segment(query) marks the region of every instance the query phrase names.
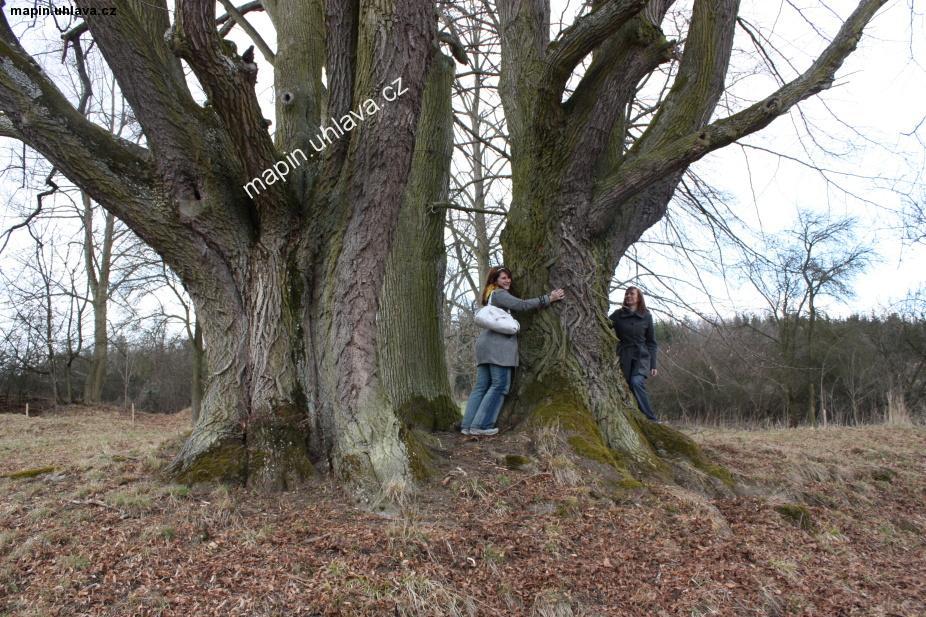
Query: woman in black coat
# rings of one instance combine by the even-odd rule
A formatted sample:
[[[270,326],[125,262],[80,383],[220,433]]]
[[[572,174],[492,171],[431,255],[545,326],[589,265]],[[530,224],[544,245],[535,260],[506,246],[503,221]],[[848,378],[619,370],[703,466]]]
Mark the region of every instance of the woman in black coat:
[[[648,377],[657,375],[656,363],[657,347],[654,335],[652,314],[647,310],[642,292],[637,287],[627,287],[622,307],[610,314],[609,318],[619,340],[618,351],[622,373],[627,381],[641,410],[650,420],[658,422],[652,408],[646,388],[646,381]]]

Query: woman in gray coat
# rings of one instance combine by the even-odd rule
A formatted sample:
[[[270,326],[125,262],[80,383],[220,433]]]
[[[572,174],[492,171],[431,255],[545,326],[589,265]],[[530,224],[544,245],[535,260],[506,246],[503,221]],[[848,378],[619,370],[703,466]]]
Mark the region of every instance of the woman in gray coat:
[[[468,402],[461,426],[461,432],[465,435],[494,435],[499,431],[495,426],[498,415],[510,386],[513,369],[518,365],[517,335],[508,335],[486,329],[478,336],[476,347],[477,380]],[[564,298],[563,289],[556,289],[535,299],[521,300],[510,293],[512,279],[510,271],[503,266],[491,268],[482,295],[482,305],[491,304],[509,311],[522,311],[546,307]]]
[[[657,375],[656,363],[657,345],[654,335],[653,317],[646,306],[642,292],[636,287],[627,287],[622,307],[610,314],[609,319],[619,340],[618,351],[622,373],[627,381],[641,410],[649,420],[658,422],[651,405],[646,388],[646,379]]]

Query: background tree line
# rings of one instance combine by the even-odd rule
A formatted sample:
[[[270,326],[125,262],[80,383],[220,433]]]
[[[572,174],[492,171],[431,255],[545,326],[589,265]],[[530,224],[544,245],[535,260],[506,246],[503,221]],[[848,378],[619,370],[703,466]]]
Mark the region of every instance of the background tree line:
[[[688,424],[759,425],[833,424],[852,425],[902,419],[905,413],[917,422],[926,417],[926,326],[921,305],[913,299],[894,312],[818,318],[812,349],[801,336],[795,350],[786,352],[778,342],[779,324],[769,316],[742,314],[726,320],[709,321],[693,318],[658,321],[657,336],[660,343],[660,376],[649,384],[658,411],[671,421]],[[116,331],[111,340],[100,401],[116,405],[136,404],[140,410],[171,413],[191,405],[192,343],[184,330],[166,328],[163,320],[150,318]],[[55,394],[49,380],[52,373],[46,346],[6,331],[0,356],[0,402],[4,411],[20,411],[26,401],[39,410],[52,404]],[[472,350],[478,331],[468,312],[456,311],[446,325],[446,349],[451,385],[456,399],[464,400],[473,385]],[[69,377],[64,370],[56,370],[58,403],[80,403],[92,362],[92,348],[85,348],[68,362]],[[67,340],[55,340],[56,360],[66,358]],[[795,321],[799,330],[807,329],[810,320],[804,316]],[[66,379],[71,381],[71,398],[67,397]]]
[[[190,406],[193,354],[190,340],[183,335],[169,334],[161,327],[144,331],[132,341],[121,334],[111,341],[100,399],[101,403],[123,406],[135,404],[138,409],[146,411],[172,413]],[[0,354],[0,411],[22,413],[25,403],[30,403],[31,410],[40,412],[49,409],[56,403],[55,392],[49,381],[52,372],[49,359],[44,353],[24,354],[14,348],[5,348]],[[59,372],[57,376],[58,404],[81,403],[83,388],[87,382],[92,360],[92,349],[85,349],[73,359],[69,368],[72,387],[71,397],[61,395],[66,392],[65,377]]]
[[[816,325],[817,333],[809,345],[806,338],[798,338],[794,349],[785,350],[778,340],[781,325],[771,318],[745,314],[717,323],[690,320],[660,323],[657,334],[661,342],[660,376],[650,384],[656,407],[671,420],[686,423],[738,425],[857,424],[904,420],[904,416],[923,419],[926,403],[926,322],[912,310],[885,314],[854,315],[843,318],[820,318]],[[795,321],[800,330],[809,328],[809,319],[803,316]]]

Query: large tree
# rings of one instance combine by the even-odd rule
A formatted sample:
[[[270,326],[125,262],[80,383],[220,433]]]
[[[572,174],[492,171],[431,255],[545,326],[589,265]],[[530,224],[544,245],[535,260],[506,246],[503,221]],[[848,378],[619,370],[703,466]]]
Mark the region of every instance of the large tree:
[[[528,297],[558,286],[567,289],[567,300],[524,321],[521,336],[522,369],[507,414],[513,423],[526,419],[555,420],[571,431],[575,447],[625,468],[666,469],[659,451],[675,448],[706,468],[692,444],[666,427],[649,423],[628,405],[614,350],[615,340],[606,321],[609,281],[626,250],[664,216],[676,186],[688,166],[708,153],[761,129],[801,101],[829,87],[844,59],[854,50],[864,28],[885,0],[863,0],[805,72],[747,108],[710,122],[725,89],[739,8],[739,0],[694,0],[683,45],[667,39],[660,27],[674,0],[601,0],[550,41],[550,3],[546,0],[498,0],[502,53],[500,92],[510,133],[513,196],[502,244],[520,293]],[[634,128],[638,87],[655,71],[678,56],[673,80],[641,133]],[[584,59],[589,59],[573,89],[566,90],[570,77]]]
[[[447,426],[454,411],[439,344],[439,284],[442,217],[429,204],[444,199],[450,152],[452,62],[438,50],[437,16],[431,3],[418,0],[373,3],[344,0],[265,0],[262,4],[276,30],[277,50],[273,54],[258,33],[247,27],[273,69],[277,126],[272,138],[254,90],[258,66],[251,50],[240,53],[219,32],[214,0],[178,0],[172,12],[164,0],[126,1],[114,15],[103,14],[112,2],[79,0],[88,33],[100,50],[144,132],[145,148],[121,139],[83,117],[26,50],[4,18],[0,26],[0,103],[3,132],[40,152],[102,206],[120,218],[161,255],[182,280],[194,302],[205,340],[208,372],[200,419],[173,467],[183,479],[244,479],[259,485],[286,486],[325,465],[362,492],[410,479],[417,446],[412,425]],[[200,105],[188,86],[181,60],[187,62],[208,100]],[[265,170],[283,171],[280,160],[292,168],[285,182]],[[240,12],[223,2],[238,23],[247,26]]]

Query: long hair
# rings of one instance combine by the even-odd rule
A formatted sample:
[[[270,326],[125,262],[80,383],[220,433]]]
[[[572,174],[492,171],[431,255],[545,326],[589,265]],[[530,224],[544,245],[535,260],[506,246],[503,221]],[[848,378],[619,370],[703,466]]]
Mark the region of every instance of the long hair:
[[[497,266],[491,268],[488,273],[486,281],[481,297],[482,304],[483,306],[487,305],[489,296],[497,287],[497,282],[499,275],[503,272],[508,274],[508,276],[513,278],[509,269],[504,266]]]
[[[631,290],[636,290],[638,299],[637,306],[637,312],[641,314],[645,314],[648,310],[646,306],[644,295],[642,291],[638,287],[630,286],[625,290],[625,294]],[[623,300],[622,305],[623,307]]]

